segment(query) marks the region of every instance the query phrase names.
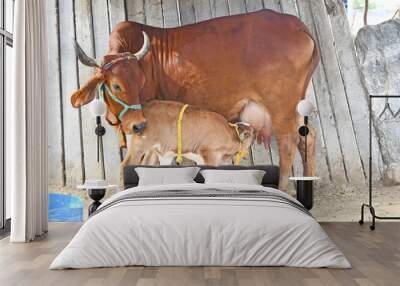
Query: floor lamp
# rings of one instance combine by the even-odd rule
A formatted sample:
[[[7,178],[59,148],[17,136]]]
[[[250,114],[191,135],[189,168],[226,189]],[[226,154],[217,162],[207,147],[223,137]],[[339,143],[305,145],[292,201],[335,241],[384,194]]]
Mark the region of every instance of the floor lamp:
[[[288,179],[292,180],[296,182],[296,196],[297,200],[303,204],[306,209],[310,210],[313,206],[313,181],[318,180],[318,177],[313,177],[303,176],[301,177],[292,177]],[[307,99],[303,99],[298,103],[297,107],[297,111],[299,115],[303,117],[303,125],[299,127],[298,131],[299,135],[304,137],[304,162],[302,163],[307,163],[308,158],[307,141],[307,136],[309,133],[308,121],[308,117],[315,111],[315,106],[311,101]]]

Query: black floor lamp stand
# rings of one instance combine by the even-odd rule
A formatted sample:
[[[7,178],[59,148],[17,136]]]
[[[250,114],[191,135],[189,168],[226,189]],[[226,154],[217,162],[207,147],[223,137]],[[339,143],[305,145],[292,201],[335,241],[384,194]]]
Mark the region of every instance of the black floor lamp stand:
[[[390,98],[400,98],[400,95],[369,95],[369,165],[368,175],[369,193],[369,199],[368,204],[362,204],[361,209],[361,219],[358,221],[361,226],[364,222],[364,212],[365,208],[368,208],[372,217],[372,223],[370,226],[370,230],[375,230],[375,224],[376,220],[399,220],[400,217],[396,216],[380,216],[376,215],[375,209],[373,205],[372,188],[372,126],[373,122],[372,115],[372,98],[385,98],[386,100]],[[379,116],[380,118],[386,111],[387,108],[393,117],[396,117],[398,114],[398,112],[394,113],[390,107],[389,103],[386,102],[384,109]]]

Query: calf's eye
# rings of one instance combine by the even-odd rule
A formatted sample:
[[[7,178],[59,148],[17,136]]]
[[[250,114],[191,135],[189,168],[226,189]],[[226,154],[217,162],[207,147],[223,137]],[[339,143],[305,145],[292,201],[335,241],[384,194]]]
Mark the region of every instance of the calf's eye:
[[[113,83],[115,84],[112,84],[113,89],[119,91],[121,91],[121,89],[120,85]]]

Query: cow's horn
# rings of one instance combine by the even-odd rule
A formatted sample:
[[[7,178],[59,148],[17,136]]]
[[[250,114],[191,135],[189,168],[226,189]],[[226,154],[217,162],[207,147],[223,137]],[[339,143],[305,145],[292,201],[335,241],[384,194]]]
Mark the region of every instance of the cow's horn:
[[[101,65],[101,60],[95,59],[96,58],[91,58],[85,54],[85,53],[78,43],[75,41],[74,45],[75,47],[75,51],[81,63],[87,66],[94,67],[100,67]]]
[[[150,41],[148,35],[143,30],[144,41],[142,46],[140,50],[133,55],[138,59],[136,60],[141,60],[146,54],[147,53],[150,46]]]

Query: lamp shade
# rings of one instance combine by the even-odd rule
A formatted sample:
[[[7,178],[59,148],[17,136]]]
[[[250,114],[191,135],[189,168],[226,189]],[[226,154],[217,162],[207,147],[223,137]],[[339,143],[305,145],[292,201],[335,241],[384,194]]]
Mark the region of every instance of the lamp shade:
[[[308,116],[312,113],[314,112],[315,108],[314,104],[309,100],[305,99],[303,99],[298,103],[297,108],[298,113],[302,116]]]
[[[107,108],[106,104],[101,100],[96,98],[90,103],[90,104],[89,108],[91,113],[96,117],[97,116],[103,116],[106,114]]]

